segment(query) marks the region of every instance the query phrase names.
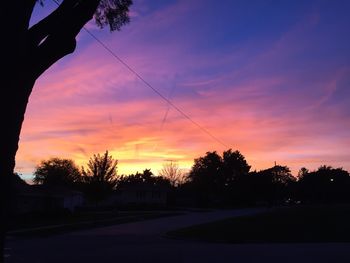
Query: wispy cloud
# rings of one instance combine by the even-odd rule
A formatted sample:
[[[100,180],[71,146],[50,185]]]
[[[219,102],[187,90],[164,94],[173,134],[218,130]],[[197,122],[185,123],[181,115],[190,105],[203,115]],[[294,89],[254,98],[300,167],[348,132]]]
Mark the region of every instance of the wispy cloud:
[[[317,4],[299,3],[300,9],[294,6],[284,9],[294,13],[295,17],[281,14],[282,9],[270,14],[269,21],[261,22],[258,17],[268,17],[259,10],[274,12],[258,2],[255,8],[241,4],[234,7],[229,3],[213,6],[209,2],[185,1],[173,1],[158,4],[137,0],[132,10],[132,23],[119,32],[111,34],[108,30],[101,32],[91,28],[105,43],[145,79],[195,121],[231,147],[242,151],[255,170],[272,166],[274,161],[291,166],[295,173],[301,166],[315,168],[326,162],[350,169],[349,149],[349,83],[350,40],[344,33],[347,29],[339,13],[336,17],[332,10]],[[82,32],[79,38],[79,48],[75,53],[55,65],[38,80],[29,104],[23,129],[17,161],[17,168],[29,174],[40,160],[54,156],[73,158],[82,166],[93,153],[109,150],[119,161],[119,173],[133,172],[147,168],[158,170],[166,159],[179,160],[181,166],[189,168],[195,158],[210,150],[224,151],[223,147],[183,117],[86,34]]]

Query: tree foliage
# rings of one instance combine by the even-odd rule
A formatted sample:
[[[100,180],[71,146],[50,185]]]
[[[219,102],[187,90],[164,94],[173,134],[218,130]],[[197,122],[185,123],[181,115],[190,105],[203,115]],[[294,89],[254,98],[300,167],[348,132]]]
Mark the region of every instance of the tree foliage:
[[[303,167],[298,171],[298,177],[299,181],[301,179],[310,172],[307,168]]]
[[[118,161],[113,159],[113,157],[108,154],[108,150],[102,155],[98,154],[93,155],[90,159],[87,165],[87,168],[82,168],[83,181],[85,185],[85,190],[89,198],[97,202],[102,200],[108,196],[112,191],[115,187],[117,183],[117,167]]]
[[[180,168],[177,162],[170,161],[168,162],[163,164],[163,165],[162,169],[158,172],[159,176],[166,178],[170,181],[171,185],[175,187],[183,183],[185,178],[183,177],[185,176],[183,170],[181,169]]]
[[[129,175],[122,175],[118,180],[118,187],[131,186],[145,185],[160,186],[170,186],[171,183],[170,183],[169,179],[162,176],[156,176],[152,173],[151,169],[146,169],[141,173],[137,172],[137,173]]]
[[[233,184],[243,176],[247,176],[249,172],[251,167],[247,162],[244,156],[238,151],[233,151],[230,149],[228,150],[223,152],[222,162],[221,173],[221,183],[226,186],[229,186]]]
[[[98,5],[94,14],[94,18],[97,25],[101,28],[105,27],[109,25],[110,31],[120,30],[122,26],[130,22],[129,12],[129,8],[132,4],[132,0],[100,0]],[[44,6],[44,0],[36,0],[42,6]],[[53,0],[58,4],[63,1]],[[76,5],[79,4],[79,0],[74,1]]]
[[[260,171],[261,176],[264,176],[268,178],[268,180],[275,184],[287,185],[289,183],[296,180],[295,177],[292,176],[290,168],[286,166],[276,165],[272,167],[265,170]]]
[[[48,160],[43,160],[35,169],[33,182],[36,184],[40,184],[60,186],[72,186],[76,183],[80,181],[81,177],[80,171],[72,160],[68,159],[52,158]]]
[[[319,167],[316,171],[311,172],[307,170],[299,179],[298,184],[298,190],[299,198],[305,201],[312,202],[335,202],[333,201],[341,202],[350,201],[350,177],[348,172],[342,168],[334,168],[331,166],[324,165]]]
[[[198,183],[207,185],[207,187],[211,187],[216,186],[219,190],[223,187],[228,187],[232,185],[238,178],[246,175],[249,173],[250,167],[246,161],[244,156],[238,151],[233,151],[230,149],[223,152],[222,158],[216,151],[212,152],[207,152],[205,156],[198,158],[194,160],[194,164],[189,174],[189,180],[194,183]]]
[[[270,204],[275,204],[282,203],[289,198],[290,198],[291,194],[289,190],[291,185],[296,181],[296,178],[292,176],[290,169],[286,166],[277,165],[273,166],[273,167],[256,172],[251,173],[251,181],[253,186],[252,197],[256,200],[260,202],[266,202]]]
[[[102,0],[99,5],[94,15],[95,20],[97,25],[102,28],[105,26],[109,25],[110,31],[120,30],[122,26],[130,22],[129,11],[129,7],[133,2],[130,0]]]
[[[200,157],[194,160],[194,163],[187,178],[193,183],[196,184],[202,188],[210,188],[215,185],[218,180],[221,166],[222,164],[222,158],[218,155],[216,151],[212,152],[207,152],[204,157]]]
[[[242,179],[248,175],[250,168],[243,155],[238,151],[233,151],[230,149],[223,152],[221,157],[216,151],[212,152],[207,152],[204,157],[200,157],[194,160],[194,164],[188,176],[188,180],[197,193],[198,197],[198,202],[204,205],[210,202],[214,198],[218,202],[225,202],[229,199],[233,199],[233,192],[237,189],[237,185],[245,179]]]

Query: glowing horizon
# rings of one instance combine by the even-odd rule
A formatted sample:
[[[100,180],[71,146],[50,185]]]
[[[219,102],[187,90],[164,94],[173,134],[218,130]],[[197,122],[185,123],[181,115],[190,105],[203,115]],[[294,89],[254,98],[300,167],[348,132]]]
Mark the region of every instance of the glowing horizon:
[[[108,53],[84,31],[78,36],[78,48],[73,54],[61,60],[39,78],[31,96],[22,130],[17,160],[16,171],[28,177],[40,161],[52,157],[70,158],[76,161],[79,166],[84,165],[92,155],[107,150],[119,161],[118,170],[120,174],[129,174],[149,168],[156,174],[166,160],[177,160],[181,168],[189,169],[195,159],[214,149],[220,154],[229,148],[240,151],[254,170],[269,168],[276,162],[290,167],[295,175],[303,165],[311,170],[325,164],[350,170],[349,108],[350,60],[350,22],[346,11],[350,4],[341,2],[325,3],[315,1],[292,3],[265,3],[253,0],[250,5],[239,1],[223,2],[220,6],[213,1],[151,1],[135,0],[131,12],[132,22],[120,32],[110,33],[106,30],[100,31],[91,22],[86,26],[146,80],[194,120],[229,147],[225,148],[184,118]],[[33,21],[54,7],[48,3],[44,8],[37,6]]]

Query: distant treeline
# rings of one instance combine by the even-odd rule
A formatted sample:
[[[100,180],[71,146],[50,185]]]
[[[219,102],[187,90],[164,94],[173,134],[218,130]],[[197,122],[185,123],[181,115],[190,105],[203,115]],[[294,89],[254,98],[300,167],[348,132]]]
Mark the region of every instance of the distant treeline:
[[[290,204],[303,203],[344,203],[350,201],[350,179],[349,172],[340,168],[334,168],[330,166],[323,165],[313,172],[305,168],[301,168],[297,177],[292,176],[290,169],[286,166],[276,165],[270,168],[259,171],[252,171],[245,158],[239,151],[234,151],[230,150],[223,152],[222,156],[214,152],[207,152],[205,156],[195,159],[194,164],[186,178],[185,183],[181,185],[182,191],[195,196],[196,204],[203,206],[209,205],[214,206],[229,205],[246,206],[259,204],[264,205]]]
[[[102,155],[97,154],[90,158],[86,168],[79,169],[72,160],[57,158],[42,161],[36,168],[34,175],[34,183],[69,187],[82,191],[90,200],[101,201],[105,199],[115,191],[124,186],[142,185],[149,185],[167,187],[170,195],[169,202],[174,205],[221,206],[241,206],[309,203],[343,203],[350,202],[350,179],[349,172],[341,168],[335,168],[325,165],[312,172],[305,168],[301,168],[297,177],[292,176],[290,169],[286,166],[277,165],[261,171],[252,171],[245,158],[239,151],[233,151],[231,149],[223,152],[222,156],[215,152],[208,152],[203,156],[195,159],[192,167],[188,173],[184,173],[178,166],[176,162],[169,162],[164,164],[162,169],[156,177],[149,168],[140,173],[117,176],[117,161],[106,152]]]

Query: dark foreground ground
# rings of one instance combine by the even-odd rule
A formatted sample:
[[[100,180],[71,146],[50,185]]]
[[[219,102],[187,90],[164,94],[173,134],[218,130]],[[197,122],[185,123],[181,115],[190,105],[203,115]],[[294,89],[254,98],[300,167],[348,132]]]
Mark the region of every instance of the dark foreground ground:
[[[350,205],[310,205],[306,206],[284,207],[263,212],[253,216],[247,216],[231,218],[223,220],[176,230],[167,234],[174,238],[199,240],[212,242],[231,243],[342,243],[346,243],[350,242]]]
[[[130,223],[44,237],[19,237],[9,236],[6,248],[7,257],[5,262],[9,263],[34,262],[40,263],[53,262],[82,262],[86,263],[93,262],[140,262],[144,263],[151,262],[189,262],[193,263],[198,262],[291,262],[295,263],[310,262],[350,262],[350,243],[291,243],[279,244],[275,243],[255,244],[226,244],[205,242],[198,240],[183,240],[166,238],[164,234],[177,229],[224,219],[225,218],[249,215],[255,215],[265,211],[261,209],[245,209],[241,210],[230,210],[201,213],[192,212],[187,214],[139,222]]]

